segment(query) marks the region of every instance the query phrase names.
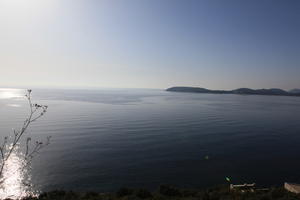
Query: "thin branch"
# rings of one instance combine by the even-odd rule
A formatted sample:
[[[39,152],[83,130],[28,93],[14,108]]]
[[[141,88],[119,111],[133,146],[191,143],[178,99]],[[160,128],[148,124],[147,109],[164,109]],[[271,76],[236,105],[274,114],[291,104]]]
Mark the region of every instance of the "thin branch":
[[[31,98],[31,94],[32,90],[27,90],[27,94],[24,96],[27,98],[29,106],[30,111],[28,116],[25,120],[23,124],[23,125],[19,131],[13,130],[14,134],[14,138],[11,144],[8,148],[8,152],[5,152],[8,140],[8,137],[5,137],[3,143],[1,148],[0,146],[1,160],[2,160],[0,170],[0,178],[2,175],[3,169],[5,165],[5,163],[9,158],[14,150],[15,150],[17,145],[18,145],[21,138],[26,131],[30,125],[30,124],[34,122],[40,118],[46,113],[48,106],[36,104],[32,104]],[[46,146],[50,143],[50,136],[49,138],[48,136],[46,145],[40,144],[35,146],[35,147],[32,152],[29,153],[29,144],[31,139],[27,139],[26,144],[26,148],[25,159],[29,159],[26,157],[30,156],[32,158],[34,154],[37,154],[39,150]]]

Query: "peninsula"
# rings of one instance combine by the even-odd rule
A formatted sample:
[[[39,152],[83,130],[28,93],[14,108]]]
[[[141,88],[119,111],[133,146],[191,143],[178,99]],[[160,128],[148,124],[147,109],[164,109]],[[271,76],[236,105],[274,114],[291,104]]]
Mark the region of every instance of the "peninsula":
[[[281,89],[276,88],[268,89],[259,89],[241,88],[233,90],[212,90],[204,88],[196,87],[172,87],[167,89],[166,90],[166,91],[175,92],[179,92],[196,93],[200,93],[219,94],[231,94],[250,95],[267,95],[286,96],[299,96],[300,98],[300,91],[296,89],[290,91],[286,91]]]

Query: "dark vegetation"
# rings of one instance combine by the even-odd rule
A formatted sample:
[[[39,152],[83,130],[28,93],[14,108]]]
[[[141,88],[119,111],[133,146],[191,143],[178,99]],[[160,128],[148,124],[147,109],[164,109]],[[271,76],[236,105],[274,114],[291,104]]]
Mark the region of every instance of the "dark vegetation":
[[[173,186],[165,185],[161,185],[156,191],[152,192],[145,189],[141,189],[121,188],[117,192],[113,193],[104,193],[88,192],[80,193],[82,192],[64,191],[60,190],[49,192],[43,193],[38,197],[29,197],[22,200],[142,200],[146,199],[151,200],[219,200],[286,200],[295,200],[300,199],[300,195],[298,195],[288,192],[282,187],[278,187],[270,188],[267,190],[257,190],[253,192],[230,191],[229,186],[220,186],[212,188],[206,189],[181,189]]]
[[[248,88],[241,88],[233,90],[210,90],[205,88],[193,87],[172,87],[170,88],[169,88],[165,91],[177,92],[181,92],[200,93],[221,94],[232,94],[251,95],[267,95],[286,96],[300,96],[300,90],[295,89],[290,91],[289,92],[284,90],[275,88],[271,89],[258,89],[256,90]]]

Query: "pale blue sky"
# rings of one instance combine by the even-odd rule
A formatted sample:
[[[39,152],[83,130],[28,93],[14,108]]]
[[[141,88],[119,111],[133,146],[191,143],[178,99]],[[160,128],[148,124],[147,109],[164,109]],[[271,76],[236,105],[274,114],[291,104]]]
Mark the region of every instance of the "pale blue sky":
[[[300,1],[295,0],[151,0],[7,0],[0,0],[0,67],[1,71],[0,86],[13,87],[75,87],[163,88],[174,86],[196,86],[214,89],[232,89],[240,87],[263,88],[270,88],[277,87],[285,89],[300,88]]]

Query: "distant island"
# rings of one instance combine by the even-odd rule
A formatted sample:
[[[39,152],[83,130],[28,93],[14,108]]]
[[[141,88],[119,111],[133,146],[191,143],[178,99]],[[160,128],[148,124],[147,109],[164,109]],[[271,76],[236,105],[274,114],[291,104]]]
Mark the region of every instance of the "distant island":
[[[166,91],[175,92],[179,92],[196,93],[200,93],[219,94],[231,94],[250,95],[267,95],[286,96],[299,96],[300,98],[300,89],[294,89],[290,91],[286,91],[281,89],[276,88],[268,89],[259,89],[241,88],[233,90],[212,90],[204,88],[196,87],[172,87],[167,89],[166,90]]]

